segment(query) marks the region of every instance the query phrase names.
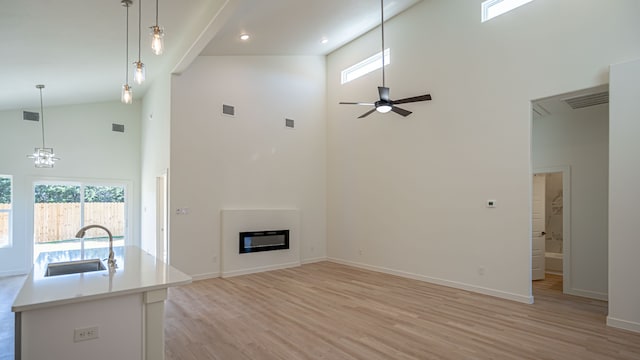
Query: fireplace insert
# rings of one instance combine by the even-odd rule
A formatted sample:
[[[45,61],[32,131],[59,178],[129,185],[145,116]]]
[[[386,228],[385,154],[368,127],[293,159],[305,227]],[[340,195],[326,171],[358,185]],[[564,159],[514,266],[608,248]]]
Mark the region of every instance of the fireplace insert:
[[[289,230],[265,230],[267,231],[239,232],[239,254],[276,250],[289,249]]]

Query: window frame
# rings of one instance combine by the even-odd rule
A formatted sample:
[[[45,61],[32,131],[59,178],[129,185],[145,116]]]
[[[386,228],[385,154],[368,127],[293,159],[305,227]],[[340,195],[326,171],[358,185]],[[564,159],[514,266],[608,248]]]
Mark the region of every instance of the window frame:
[[[481,7],[481,22],[483,23],[513,10],[533,1],[534,0],[487,0],[482,2]],[[500,5],[501,4],[506,4],[510,3],[514,3],[508,7],[500,12],[492,15],[490,12],[492,8]]]
[[[8,235],[7,243],[5,244],[0,243],[0,249],[4,249],[13,247],[13,203],[14,187],[13,176],[11,175],[0,174],[0,178],[5,178],[9,179],[10,185],[9,190],[10,188],[10,200],[9,205],[10,205],[9,209],[0,209],[0,213],[8,213],[8,219],[7,221],[8,227],[7,231]]]
[[[368,74],[372,72],[382,68],[380,64],[382,61],[382,56],[383,52],[381,51],[345,69],[341,71],[341,85],[345,84]],[[386,48],[384,51],[384,66],[390,65],[391,59],[390,48]],[[356,73],[356,75],[352,74]]]
[[[87,186],[109,186],[124,187],[124,196],[125,204],[124,208],[125,224],[125,239],[124,246],[133,245],[140,246],[133,237],[133,233],[135,224],[133,224],[134,218],[133,210],[135,203],[133,181],[125,179],[113,179],[61,177],[31,177],[29,180],[31,184],[31,192],[27,216],[29,223],[27,224],[30,253],[33,262],[36,249],[35,244],[35,233],[34,229],[35,223],[35,198],[34,193],[36,185],[50,185],[54,184],[75,185],[80,186],[80,195],[83,203],[84,201],[84,188]],[[84,239],[81,243],[81,256],[84,256]],[[81,217],[82,224],[84,224],[84,216]]]

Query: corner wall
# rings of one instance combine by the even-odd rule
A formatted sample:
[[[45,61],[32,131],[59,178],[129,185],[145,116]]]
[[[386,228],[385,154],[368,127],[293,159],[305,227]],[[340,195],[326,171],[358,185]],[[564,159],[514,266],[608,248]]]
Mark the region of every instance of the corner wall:
[[[394,99],[431,92],[434,101],[403,106],[414,112],[410,117],[374,114],[364,119],[356,119],[367,109],[338,105],[338,101],[370,101],[376,99],[376,87],[382,82],[379,71],[344,85],[338,83],[341,70],[379,51],[379,30],[369,33],[328,56],[328,253],[330,258],[349,263],[412,276],[527,302],[531,300],[531,227],[530,223],[531,191],[531,100],[608,83],[608,64],[640,56],[640,24],[637,20],[640,3],[630,0],[610,2],[605,8],[597,0],[536,1],[484,23],[480,23],[480,1],[431,0],[421,2],[386,23],[386,44],[391,50],[391,65],[386,69],[387,83]],[[484,205],[487,199],[497,199],[497,209],[488,209]]]
[[[640,162],[638,156],[640,152],[640,143],[637,138],[640,133],[640,110],[640,81],[640,59],[628,62],[611,66],[610,103],[609,192],[609,312],[607,318],[607,325],[640,332],[640,288],[638,284],[640,245],[639,237],[640,231],[640,223],[637,218],[640,213],[640,191],[637,186],[640,182]]]
[[[326,110],[325,57],[269,56],[230,56],[226,57],[198,57],[186,72],[172,78],[170,213],[170,252],[172,265],[197,278],[217,276],[220,270],[220,210],[225,209],[299,209],[301,213],[300,250],[302,262],[326,257]],[[222,114],[222,104],[234,105],[236,114],[233,118]],[[285,118],[295,119],[295,129],[285,128]],[[176,209],[187,209],[187,214],[176,214]]]
[[[142,126],[141,141],[141,248],[156,256],[156,178],[169,170],[170,150],[170,122],[171,100],[171,75],[166,75],[156,79],[145,95],[141,112],[141,122]]]

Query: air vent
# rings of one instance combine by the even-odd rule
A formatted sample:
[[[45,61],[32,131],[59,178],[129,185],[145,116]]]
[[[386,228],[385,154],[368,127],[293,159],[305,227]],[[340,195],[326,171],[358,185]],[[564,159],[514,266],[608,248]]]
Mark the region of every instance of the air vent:
[[[609,91],[592,94],[580,96],[563,100],[573,109],[577,109],[584,108],[597,105],[605,104],[609,103]]]
[[[294,128],[294,120],[290,119],[285,119],[285,126],[288,128]]]
[[[120,132],[124,133],[125,132],[125,128],[123,124],[117,124],[113,123],[112,126],[112,131],[116,132]]]
[[[223,104],[223,106],[222,111],[224,115],[233,116],[235,116],[235,110],[234,106]]]
[[[35,121],[39,121],[39,113],[37,112],[23,111],[23,120]]]

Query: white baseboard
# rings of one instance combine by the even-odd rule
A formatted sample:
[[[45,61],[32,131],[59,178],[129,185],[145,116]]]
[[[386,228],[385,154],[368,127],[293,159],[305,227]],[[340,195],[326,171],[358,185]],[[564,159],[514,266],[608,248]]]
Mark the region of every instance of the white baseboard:
[[[299,262],[293,262],[291,263],[286,263],[266,266],[250,268],[238,270],[222,272],[220,275],[222,278],[226,278],[236,276],[244,275],[253,273],[269,271],[282,269],[300,266],[302,264]]]
[[[325,261],[329,260],[328,259],[327,257],[318,257],[314,258],[304,259],[301,261],[301,264],[308,264],[320,262]]]
[[[209,273],[205,273],[201,274],[191,275],[193,281],[197,281],[220,277],[220,272],[213,272]]]
[[[565,293],[565,294],[583,297],[599,300],[606,301],[608,301],[608,295],[607,293],[603,293],[586,290],[577,289],[573,288],[569,288]]]
[[[368,270],[385,273],[398,276],[426,282],[449,287],[465,290],[504,299],[529,304],[533,304],[533,296],[526,296],[477,286],[459,282],[435,278],[417,274],[401,271],[349,261],[333,258],[329,258],[326,260],[345,265],[352,266]]]
[[[640,323],[619,319],[613,318],[608,316],[607,319],[607,326],[613,327],[630,331],[640,333]]]

